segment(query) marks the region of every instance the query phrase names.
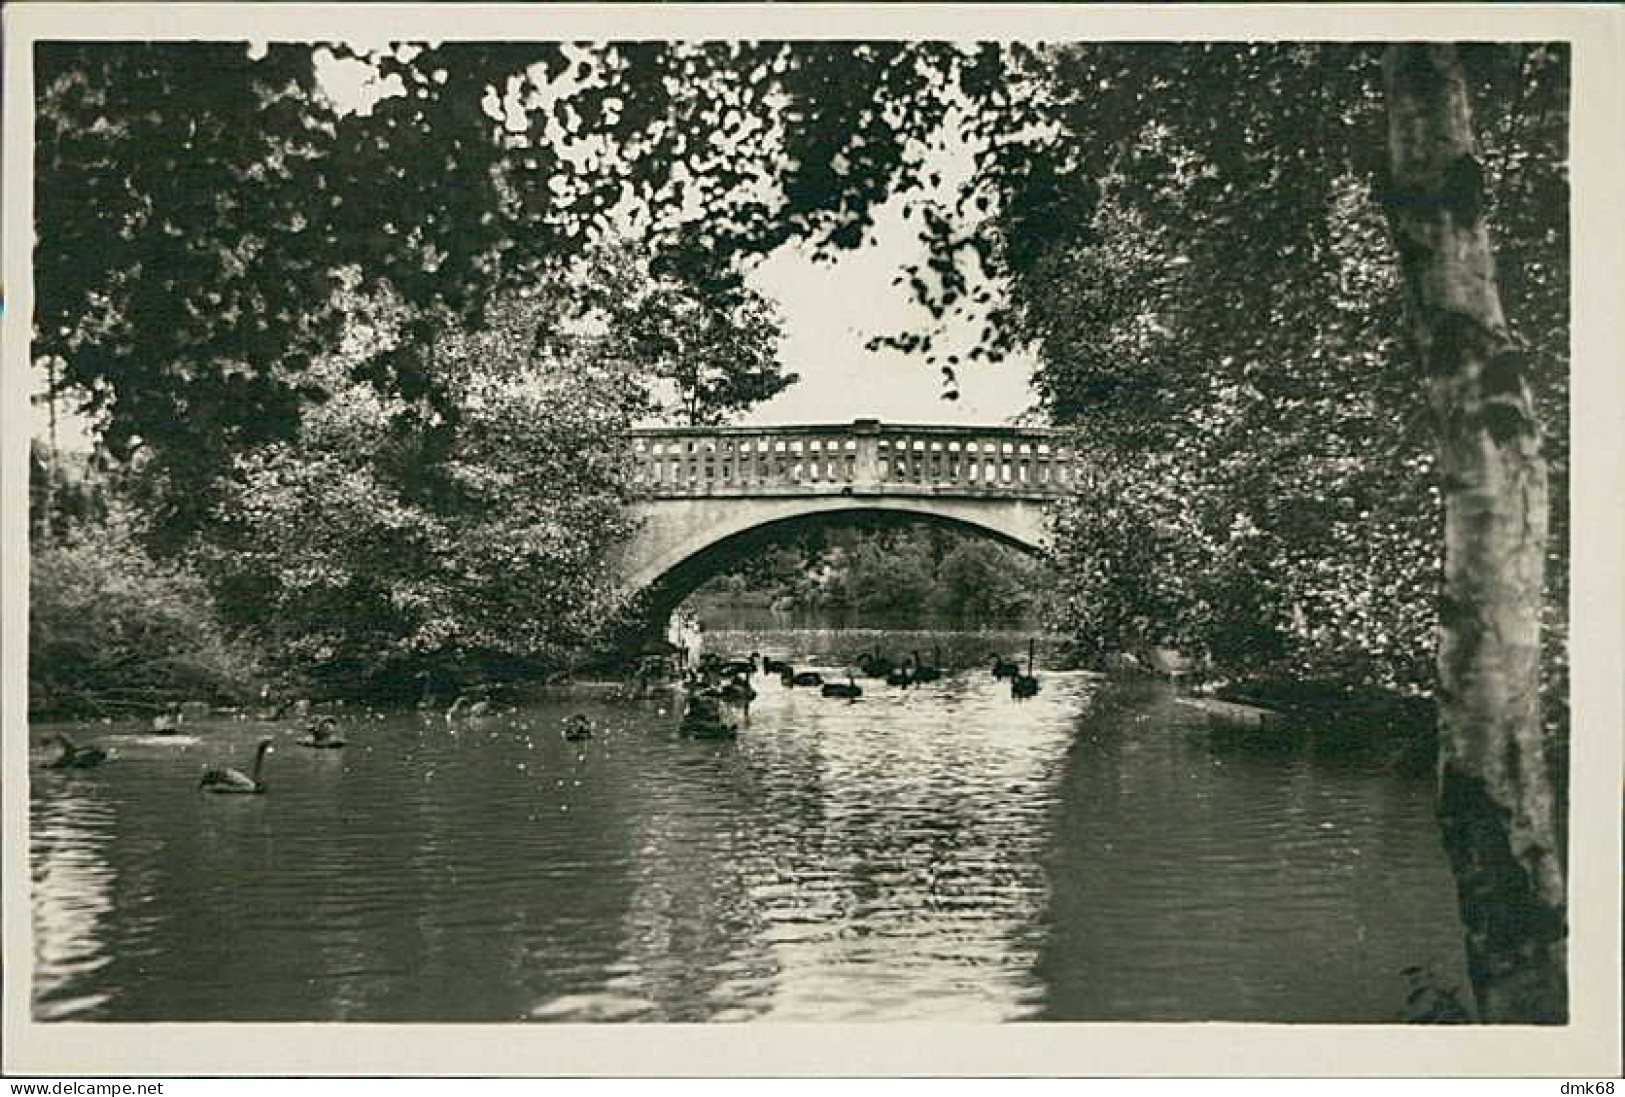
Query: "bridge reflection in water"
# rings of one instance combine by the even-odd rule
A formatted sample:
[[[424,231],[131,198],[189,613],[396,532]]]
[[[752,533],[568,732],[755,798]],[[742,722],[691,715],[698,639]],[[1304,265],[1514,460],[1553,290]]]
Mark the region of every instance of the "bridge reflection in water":
[[[642,528],[625,549],[619,568],[629,591],[644,595],[649,628],[658,633],[673,608],[708,578],[733,566],[775,538],[798,528],[863,521],[924,521],[983,535],[1033,554],[1044,553],[1050,505],[1078,490],[1082,467],[1063,433],[1042,428],[900,425],[860,420],[843,425],[644,429],[635,432],[632,444]]]

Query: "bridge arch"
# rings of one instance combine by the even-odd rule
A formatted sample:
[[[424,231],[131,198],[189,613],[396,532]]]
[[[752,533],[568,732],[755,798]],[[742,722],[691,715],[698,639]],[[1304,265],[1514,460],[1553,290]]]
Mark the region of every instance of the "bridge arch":
[[[678,604],[704,582],[796,529],[864,523],[900,524],[924,522],[979,535],[1036,556],[1044,553],[1044,517],[1041,505],[1004,501],[816,497],[745,501],[737,499],[691,500],[678,514],[657,504],[646,509],[641,553],[627,577],[630,588],[646,593],[650,612],[662,622]]]
[[[1058,432],[1039,428],[902,425],[860,420],[847,424],[770,427],[658,428],[634,431],[632,453],[639,493],[640,530],[625,547],[619,570],[627,593],[640,595],[648,626],[661,627],[673,608],[704,581],[796,527],[874,522],[927,522],[976,533],[1035,555],[1044,551],[1049,506],[1076,489],[1078,473],[1072,449]]]

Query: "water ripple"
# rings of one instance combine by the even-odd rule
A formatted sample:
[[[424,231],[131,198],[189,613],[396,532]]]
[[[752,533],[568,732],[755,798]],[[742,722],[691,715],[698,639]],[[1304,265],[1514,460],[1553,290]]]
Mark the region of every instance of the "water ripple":
[[[97,728],[75,729],[114,748],[115,760],[93,772],[31,774],[36,1016],[42,1019],[555,1021],[1158,1019],[1390,1019],[1398,1000],[1389,976],[1408,962],[1458,970],[1449,887],[1422,788],[1391,775],[1322,767],[1300,758],[1215,755],[1188,713],[1156,694],[1122,699],[1089,675],[1046,672],[1039,697],[1018,704],[980,668],[906,691],[871,682],[852,704],[765,682],[736,743],[693,742],[677,735],[674,703],[584,695],[456,726],[414,713],[342,721],[352,746],[340,753],[299,750],[294,728],[226,721],[199,727],[190,742]],[[200,765],[244,762],[262,733],[276,737],[266,797],[208,797],[194,788]],[[839,669],[869,640],[810,633],[732,636],[736,650],[762,650]],[[561,741],[560,721],[577,710],[595,720],[596,737],[580,746]],[[971,636],[953,649],[978,662],[993,640]]]

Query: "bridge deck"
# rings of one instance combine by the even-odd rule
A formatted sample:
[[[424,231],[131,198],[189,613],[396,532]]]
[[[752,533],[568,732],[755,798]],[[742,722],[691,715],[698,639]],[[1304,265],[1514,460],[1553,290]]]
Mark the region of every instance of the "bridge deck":
[[[1058,432],[1036,428],[902,425],[860,420],[848,424],[771,427],[651,428],[632,432],[637,485],[651,498],[718,496],[765,498],[800,495],[894,496],[898,495],[1033,499],[1048,499],[1070,492],[1077,474],[1074,455]]]

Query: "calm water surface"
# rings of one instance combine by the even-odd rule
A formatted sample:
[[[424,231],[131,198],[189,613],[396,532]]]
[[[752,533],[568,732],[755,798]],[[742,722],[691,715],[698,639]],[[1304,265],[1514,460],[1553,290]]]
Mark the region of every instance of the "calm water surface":
[[[36,1017],[48,1020],[668,1021],[1095,1020],[1393,1021],[1399,1018],[1408,964],[1430,964],[1445,982],[1464,983],[1451,884],[1430,812],[1427,782],[1352,763],[1215,751],[1199,718],[1159,687],[1122,687],[1083,673],[1045,671],[1039,697],[1019,703],[981,668],[906,691],[870,681],[856,703],[765,682],[737,743],[683,740],[670,697],[639,701],[585,690],[505,716],[448,723],[416,712],[344,719],[345,751],[302,750],[295,727],[216,718],[171,739],[100,726],[73,729],[113,749],[114,759],[95,771],[31,773]],[[834,668],[875,641],[970,659],[1023,647],[1016,637],[801,631],[710,633],[718,648],[768,652]],[[275,737],[267,796],[213,797],[194,790],[204,764],[246,764],[260,735]],[[562,742],[559,721],[581,710],[598,728],[587,744]]]

